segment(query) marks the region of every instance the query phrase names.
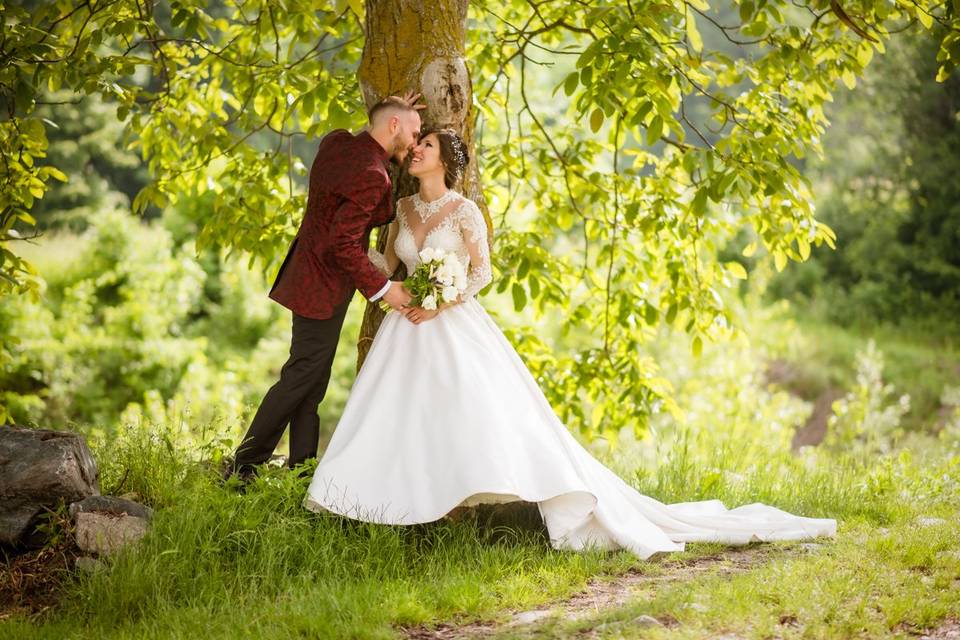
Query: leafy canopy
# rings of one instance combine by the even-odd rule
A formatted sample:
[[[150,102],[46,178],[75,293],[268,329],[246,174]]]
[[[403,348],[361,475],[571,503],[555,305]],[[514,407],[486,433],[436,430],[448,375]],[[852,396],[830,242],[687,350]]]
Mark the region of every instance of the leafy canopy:
[[[880,2],[747,0],[720,7],[701,0],[674,3],[588,0],[482,0],[471,5],[467,58],[473,75],[478,154],[497,230],[498,289],[511,291],[516,308],[565,314],[572,351],[559,353],[526,330],[512,336],[567,421],[593,433],[643,423],[650,412],[672,407],[669,388],[640,348],[653,329],[666,323],[690,332],[694,351],[733,325],[723,292],[747,275],[741,264],[717,262],[715,249],[737,230],[748,229],[756,236],[744,252],[768,251],[778,269],[809,256],[812,245],[833,244],[833,232],[814,218],[810,185],[801,172],[805,156],[818,150],[827,121],[823,108],[840,82],[851,88],[884,41],[916,22],[928,30],[936,21],[947,28],[938,55],[941,80],[960,62],[960,0]],[[32,271],[14,249],[34,221],[29,212],[53,179],[68,179],[58,168],[43,164],[47,130],[57,122],[36,118],[36,108],[53,90],[100,96],[116,104],[117,118],[128,123],[131,144],[148,163],[153,180],[135,197],[134,209],[212,190],[215,204],[197,239],[198,246],[223,245],[269,262],[281,257],[304,207],[305,194],[295,178],[307,170],[291,149],[295,136],[315,137],[336,126],[360,127],[365,119],[355,74],[363,43],[361,2],[339,0],[308,3],[102,0],[98,2],[3,3],[0,84],[4,118],[0,123],[0,295],[36,289]],[[541,85],[560,71],[552,96]],[[443,11],[443,2],[423,4],[423,11]]]

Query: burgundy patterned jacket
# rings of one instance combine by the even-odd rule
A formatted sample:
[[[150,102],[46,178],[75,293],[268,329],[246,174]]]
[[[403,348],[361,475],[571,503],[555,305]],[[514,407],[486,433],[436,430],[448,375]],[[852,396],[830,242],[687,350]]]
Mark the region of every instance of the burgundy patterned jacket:
[[[306,211],[296,237],[289,250],[270,293],[271,298],[299,315],[316,319],[330,318],[337,306],[351,298],[358,288],[367,299],[374,296],[386,285],[387,279],[367,258],[370,231],[375,227],[386,224],[394,218],[391,180],[387,171],[388,153],[365,131],[355,136],[344,130],[336,130],[323,137],[311,169]]]

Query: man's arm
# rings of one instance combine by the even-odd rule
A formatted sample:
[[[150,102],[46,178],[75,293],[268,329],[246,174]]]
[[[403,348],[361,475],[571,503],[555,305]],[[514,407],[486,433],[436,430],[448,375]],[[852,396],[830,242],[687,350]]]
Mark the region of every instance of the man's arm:
[[[355,287],[369,300],[376,300],[386,292],[390,285],[389,281],[369,260],[364,242],[374,211],[389,189],[389,182],[373,171],[358,177],[357,187],[350,192],[334,213],[332,222],[334,229],[333,252],[341,268],[347,273]]]

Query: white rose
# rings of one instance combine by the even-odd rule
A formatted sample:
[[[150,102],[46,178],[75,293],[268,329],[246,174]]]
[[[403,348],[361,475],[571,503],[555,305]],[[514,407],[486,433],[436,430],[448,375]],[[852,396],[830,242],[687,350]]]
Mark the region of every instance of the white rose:
[[[460,261],[455,253],[448,253],[443,259],[445,265],[453,272],[460,266]]]
[[[435,259],[436,253],[434,249],[427,247],[420,251],[419,256],[421,261],[425,263],[429,262]]]
[[[437,302],[434,295],[429,295],[424,298],[421,304],[422,308],[429,310],[436,310],[437,306]]]
[[[462,291],[466,289],[467,284],[467,280],[465,274],[458,274],[455,278],[454,285],[458,290]]]
[[[438,282],[445,286],[453,285],[454,275],[445,263],[435,270],[434,276]]]
[[[451,302],[455,300],[459,294],[459,290],[454,286],[447,286],[443,288],[442,295],[441,293],[444,302]]]

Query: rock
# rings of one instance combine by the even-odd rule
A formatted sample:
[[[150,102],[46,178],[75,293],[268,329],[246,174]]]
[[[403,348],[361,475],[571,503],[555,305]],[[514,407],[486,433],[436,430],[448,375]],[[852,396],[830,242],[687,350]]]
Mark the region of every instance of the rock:
[[[657,618],[647,615],[642,615],[630,621],[629,625],[634,627],[641,628],[660,627],[664,626]]]
[[[115,515],[128,515],[148,520],[152,519],[153,512],[151,508],[125,498],[110,496],[90,496],[78,502],[72,503],[69,508],[70,515],[75,521],[78,514],[94,512]]]
[[[551,616],[553,611],[549,610],[532,610],[519,613],[514,616],[511,622],[511,624],[517,625],[530,624]]]
[[[73,433],[11,427],[0,427],[0,544],[15,544],[24,541],[33,530],[37,517],[46,508],[56,508],[61,501],[68,503],[78,501],[90,496],[99,494],[97,466],[82,436]]]
[[[818,551],[822,549],[824,545],[819,543],[800,543],[799,548],[807,552],[811,552]]]
[[[75,538],[78,546],[87,553],[108,554],[113,553],[141,539],[148,532],[148,521],[144,518],[127,515],[115,515],[92,512],[78,512],[76,520]]]
[[[917,519],[917,523],[922,526],[936,526],[941,525],[946,523],[945,519],[934,517],[921,517]]]

